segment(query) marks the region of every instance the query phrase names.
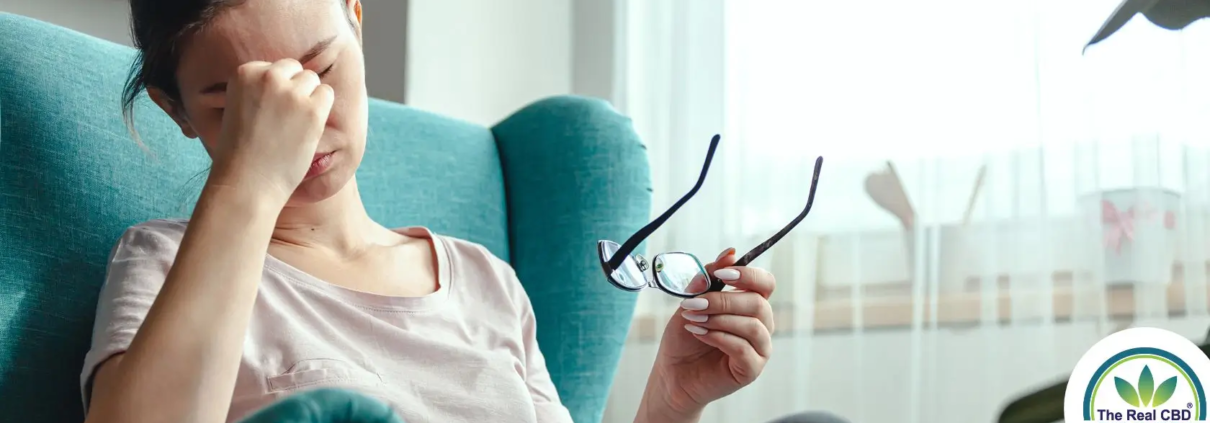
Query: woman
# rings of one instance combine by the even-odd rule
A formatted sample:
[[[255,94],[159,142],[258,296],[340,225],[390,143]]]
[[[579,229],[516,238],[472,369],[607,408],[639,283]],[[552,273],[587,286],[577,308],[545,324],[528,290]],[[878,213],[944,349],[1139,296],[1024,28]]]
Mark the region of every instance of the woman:
[[[214,162],[190,221],[151,221],[129,229],[114,248],[98,311],[93,343],[81,378],[89,422],[216,422],[237,420],[292,394],[319,387],[345,387],[386,401],[406,421],[571,422],[546,371],[535,337],[535,322],[530,303],[510,267],[476,244],[432,234],[424,228],[386,229],[370,219],[359,197],[355,173],[364,152],[368,116],[361,34],[362,5],[359,0],[202,0],[183,2],[131,0],[133,36],[142,56],[125,91],[126,112],[142,88],[192,138],[199,138]],[[776,284],[771,274],[754,268],[728,268],[736,260],[730,248],[709,269],[740,292],[713,293],[683,302],[684,311],[670,320],[636,422],[693,422],[705,405],[751,383],[761,372],[771,349],[772,314],[767,299]]]

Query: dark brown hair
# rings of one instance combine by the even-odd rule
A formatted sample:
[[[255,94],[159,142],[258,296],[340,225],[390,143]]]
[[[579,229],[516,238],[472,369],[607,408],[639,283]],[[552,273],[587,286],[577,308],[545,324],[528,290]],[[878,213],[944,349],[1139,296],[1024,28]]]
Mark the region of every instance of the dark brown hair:
[[[122,95],[122,108],[125,121],[134,133],[133,111],[137,96],[148,87],[155,87],[163,91],[171,101],[180,101],[180,93],[176,78],[177,67],[179,63],[183,45],[189,37],[211,21],[217,13],[226,8],[240,4],[246,0],[130,0],[132,41],[138,53],[131,67]]]
[[[247,0],[130,0],[132,42],[139,52],[130,69],[122,94],[122,108],[125,121],[137,140],[137,133],[134,128],[134,104],[139,94],[151,86],[163,91],[170,101],[180,102],[180,94],[176,75],[182,51],[190,36],[201,30],[220,12],[230,7],[242,4]],[[356,27],[349,15],[350,26]]]

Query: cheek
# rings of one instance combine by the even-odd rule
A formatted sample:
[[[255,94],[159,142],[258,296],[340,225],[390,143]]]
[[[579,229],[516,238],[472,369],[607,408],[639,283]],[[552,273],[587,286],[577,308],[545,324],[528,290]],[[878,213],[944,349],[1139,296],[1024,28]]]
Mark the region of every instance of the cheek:
[[[349,135],[356,135],[365,131],[367,107],[367,97],[363,80],[358,78],[343,78],[331,83],[335,93],[335,97],[332,110],[330,111],[327,126]]]
[[[217,109],[208,109],[200,112],[191,113],[189,121],[190,125],[197,134],[205,148],[209,151],[213,151],[213,148],[218,141],[222,125],[222,111]]]

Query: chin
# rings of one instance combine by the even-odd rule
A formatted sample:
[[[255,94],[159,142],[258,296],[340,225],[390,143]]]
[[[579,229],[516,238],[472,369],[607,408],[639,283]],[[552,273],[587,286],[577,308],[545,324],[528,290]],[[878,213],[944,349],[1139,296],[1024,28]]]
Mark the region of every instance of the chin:
[[[302,181],[289,200],[286,206],[302,206],[320,202],[335,196],[345,188],[353,176],[353,172],[349,171],[346,166],[337,166],[323,173],[308,178]]]

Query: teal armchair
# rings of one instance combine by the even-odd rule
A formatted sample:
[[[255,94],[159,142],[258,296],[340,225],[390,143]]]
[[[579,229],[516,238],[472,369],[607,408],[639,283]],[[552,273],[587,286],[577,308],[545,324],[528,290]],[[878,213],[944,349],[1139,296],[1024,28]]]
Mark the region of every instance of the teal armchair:
[[[88,348],[96,302],[110,249],[125,227],[153,218],[187,216],[209,162],[198,142],[183,138],[173,124],[144,97],[134,111],[143,147],[132,139],[120,116],[120,93],[134,50],[25,17],[0,13],[0,410],[4,421],[39,423],[80,422],[83,418],[78,382],[83,356]],[[437,232],[478,242],[513,265],[533,302],[538,321],[538,338],[559,393],[577,422],[599,422],[634,308],[635,295],[613,288],[602,279],[593,251],[597,239],[624,239],[648,221],[651,188],[646,152],[628,120],[602,101],[565,95],[532,103],[490,129],[380,100],[371,100],[367,153],[357,177],[371,216],[388,226],[425,225]]]

